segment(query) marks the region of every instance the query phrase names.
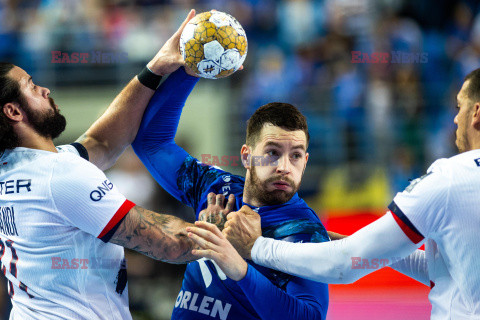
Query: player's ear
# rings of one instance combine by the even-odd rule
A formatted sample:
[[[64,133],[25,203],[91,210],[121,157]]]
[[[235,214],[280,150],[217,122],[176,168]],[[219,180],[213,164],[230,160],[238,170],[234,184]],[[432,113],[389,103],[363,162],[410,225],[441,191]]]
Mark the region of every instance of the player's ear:
[[[305,156],[306,161],[305,162],[302,172],[302,177],[303,177],[306,167],[309,157],[309,153],[306,153]]]
[[[241,149],[241,159],[242,163],[245,168],[246,169],[250,169],[251,165],[251,147],[245,144],[244,144]]]
[[[23,113],[20,108],[19,104],[15,102],[10,102],[12,103],[7,103],[3,106],[2,111],[8,119],[9,119],[15,122],[19,122],[23,120]]]
[[[472,121],[472,125],[475,129],[480,130],[480,102],[478,102],[474,104],[473,108]]]

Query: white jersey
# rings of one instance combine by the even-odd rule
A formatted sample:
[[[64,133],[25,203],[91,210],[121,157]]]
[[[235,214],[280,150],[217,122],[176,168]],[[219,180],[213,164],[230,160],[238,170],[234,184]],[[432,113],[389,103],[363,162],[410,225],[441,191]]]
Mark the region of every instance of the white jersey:
[[[119,223],[134,205],[124,197],[96,166],[81,158],[73,146],[58,147],[59,153],[25,148],[18,148],[0,153],[0,254],[2,270],[8,280],[8,289],[13,307],[10,318],[15,320],[44,319],[132,319],[129,310],[125,260],[123,247],[108,242]]]
[[[430,167],[425,176],[415,180],[411,184],[404,192],[397,194],[389,208],[394,215],[395,219],[405,233],[413,242],[418,243],[426,238],[425,247],[425,255],[427,263],[427,273],[432,290],[429,295],[432,306],[431,319],[480,319],[480,243],[478,234],[480,230],[480,150],[473,150],[448,159],[442,159],[437,161]]]

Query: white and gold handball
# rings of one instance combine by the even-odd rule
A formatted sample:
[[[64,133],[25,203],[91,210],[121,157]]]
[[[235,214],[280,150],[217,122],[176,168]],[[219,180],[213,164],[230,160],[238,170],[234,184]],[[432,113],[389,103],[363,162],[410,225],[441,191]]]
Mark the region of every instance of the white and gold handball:
[[[232,74],[240,68],[244,61],[247,55],[247,38],[244,29],[236,19],[230,15],[223,12],[213,10],[208,12],[204,12],[197,15],[188,23],[182,33],[180,41],[180,49],[187,66],[195,72],[198,76],[210,79],[214,79],[226,77]]]

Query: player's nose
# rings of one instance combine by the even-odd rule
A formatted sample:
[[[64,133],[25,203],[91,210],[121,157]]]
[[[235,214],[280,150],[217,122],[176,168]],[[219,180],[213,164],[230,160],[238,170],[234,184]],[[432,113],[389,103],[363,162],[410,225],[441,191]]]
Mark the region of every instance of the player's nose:
[[[291,169],[291,164],[288,155],[282,155],[282,156],[278,158],[277,172],[286,174],[290,173]]]
[[[41,90],[42,96],[47,99],[48,98],[50,94],[50,90],[48,88],[44,87],[42,87]]]

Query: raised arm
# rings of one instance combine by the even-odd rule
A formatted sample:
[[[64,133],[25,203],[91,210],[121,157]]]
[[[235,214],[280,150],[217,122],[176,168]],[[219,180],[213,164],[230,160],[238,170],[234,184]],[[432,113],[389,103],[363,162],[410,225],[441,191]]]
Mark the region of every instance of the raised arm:
[[[108,169],[116,160],[124,150],[135,138],[145,109],[155,91],[142,84],[136,75],[113,101],[105,112],[77,141],[83,145],[87,150],[89,155],[89,160],[102,170]],[[155,75],[163,76],[172,73],[184,64],[179,48],[179,40],[183,29],[190,19],[195,15],[195,11],[191,10],[185,20],[175,34],[169,39],[147,66]]]

